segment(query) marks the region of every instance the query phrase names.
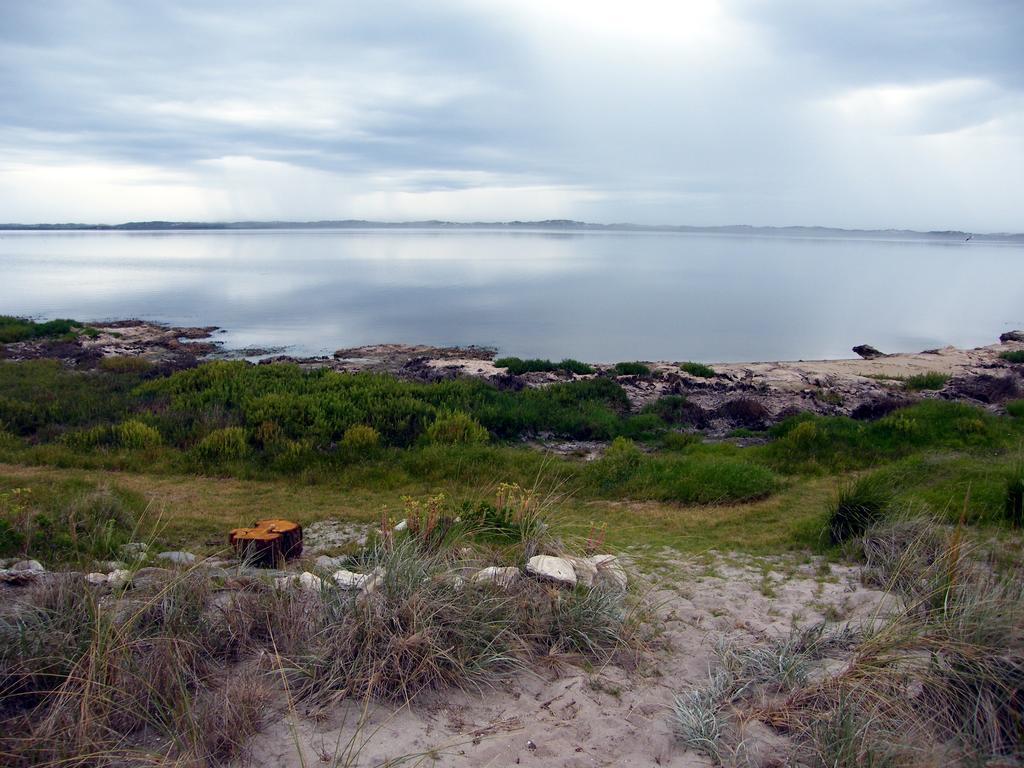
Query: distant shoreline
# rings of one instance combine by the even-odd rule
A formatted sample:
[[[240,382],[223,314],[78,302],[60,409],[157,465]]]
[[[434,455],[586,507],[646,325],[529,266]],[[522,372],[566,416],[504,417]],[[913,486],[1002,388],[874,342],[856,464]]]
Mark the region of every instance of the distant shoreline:
[[[497,222],[457,222],[434,220],[391,222],[347,219],[308,221],[244,221],[226,222],[150,221],[113,224],[61,223],[38,223],[34,224],[0,223],[0,231],[126,231],[130,232],[284,230],[391,229],[476,230],[515,231],[538,230],[593,232],[650,232],[739,235],[781,237],[885,238],[943,240],[954,242],[968,242],[972,241],[1024,243],[1024,233],[976,233],[957,230],[941,230],[921,231],[905,229],[850,229],[816,226],[762,226],[740,225],[704,226],[680,225],[646,225],[626,223],[599,224],[570,220],[515,221]]]

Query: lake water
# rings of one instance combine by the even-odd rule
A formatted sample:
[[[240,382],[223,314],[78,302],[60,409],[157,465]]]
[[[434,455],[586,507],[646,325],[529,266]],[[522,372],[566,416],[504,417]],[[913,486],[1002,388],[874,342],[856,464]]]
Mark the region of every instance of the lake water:
[[[508,354],[609,362],[627,359],[730,361],[848,357],[854,344],[867,343],[891,351],[994,343],[1006,329],[1024,327],[1024,246],[911,240],[822,239],[657,233],[449,230],[263,230],[159,233],[96,232],[0,233],[0,313],[98,320],[136,317],[181,325],[217,325],[226,331],[216,337],[228,347],[279,346],[294,354],[321,354],[343,347],[382,342],[493,346]]]

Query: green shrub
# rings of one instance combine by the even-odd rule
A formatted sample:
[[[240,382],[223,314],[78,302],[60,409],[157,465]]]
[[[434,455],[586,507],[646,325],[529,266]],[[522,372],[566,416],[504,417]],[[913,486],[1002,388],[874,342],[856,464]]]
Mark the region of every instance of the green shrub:
[[[649,366],[641,362],[618,362],[612,369],[616,376],[636,376],[645,377],[651,375],[651,370]]]
[[[146,359],[141,357],[128,355],[119,355],[103,357],[99,362],[98,367],[103,371],[116,374],[144,374],[152,370],[153,364]]]
[[[443,445],[464,445],[486,443],[489,439],[489,434],[486,428],[466,413],[458,411],[446,411],[438,414],[434,422],[429,425],[426,431],[426,438],[429,443]]]
[[[1016,364],[1024,363],[1024,350],[1014,350],[1001,353],[1000,358],[1006,361]]]
[[[38,338],[53,338],[69,336],[74,337],[74,329],[81,328],[81,324],[76,321],[68,319],[57,319],[41,323],[24,318],[0,315],[0,343],[11,343]]]
[[[610,444],[601,458],[591,463],[587,468],[596,480],[598,486],[603,489],[607,489],[625,482],[633,477],[645,459],[644,455],[631,439],[623,437],[617,437]]]
[[[214,461],[238,459],[246,456],[249,452],[249,446],[245,429],[240,427],[228,427],[212,431],[195,446],[195,453],[201,459]]]
[[[1006,410],[1009,415],[1016,418],[1024,418],[1024,400],[1016,400],[1006,404]]]
[[[530,372],[547,372],[562,371],[579,375],[590,374],[594,372],[593,367],[585,363],[572,359],[565,359],[557,363],[544,359],[530,359],[524,360],[517,357],[504,357],[493,361],[496,367],[507,369],[509,373],[518,375]]]
[[[158,446],[163,442],[159,431],[153,427],[137,419],[131,419],[120,424],[113,430],[117,444],[122,447],[132,449],[143,449]]]
[[[864,533],[868,528],[882,519],[894,495],[891,484],[879,474],[865,476],[840,488],[835,499],[830,506],[827,526],[831,544],[841,544]]]
[[[663,434],[660,439],[660,446],[663,450],[670,451],[682,451],[694,445],[699,445],[702,441],[700,435],[693,433],[689,433],[674,431],[668,431]]]
[[[381,440],[379,432],[372,427],[364,425],[354,425],[346,430],[341,441],[341,447],[355,454],[365,453],[373,453],[379,449]]]
[[[711,367],[704,364],[690,361],[678,363],[678,367],[684,372],[696,377],[703,378],[711,378],[717,375]]]
[[[930,391],[942,389],[950,379],[949,375],[944,373],[932,371],[909,376],[904,381],[904,386],[907,390],[914,391]]]

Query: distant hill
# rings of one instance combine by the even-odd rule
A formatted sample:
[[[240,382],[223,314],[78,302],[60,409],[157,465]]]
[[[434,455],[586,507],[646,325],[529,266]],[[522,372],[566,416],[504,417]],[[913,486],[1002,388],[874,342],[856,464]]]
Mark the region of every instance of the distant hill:
[[[601,224],[561,219],[534,221],[479,222],[456,222],[436,220],[391,222],[345,219],[346,220],[294,221],[180,222],[172,221],[150,221],[113,224],[53,223],[27,224],[0,224],[0,230],[17,231],[66,231],[73,230],[98,231],[251,230],[286,229],[482,229],[507,230],[608,231],[667,232],[714,234],[768,237],[899,239],[919,239],[959,241],[980,241],[1024,243],[1024,233],[972,233],[956,230],[934,231],[920,231],[901,229],[866,230],[808,226],[762,226],[740,225],[711,226],[667,225],[645,225],[625,223]]]

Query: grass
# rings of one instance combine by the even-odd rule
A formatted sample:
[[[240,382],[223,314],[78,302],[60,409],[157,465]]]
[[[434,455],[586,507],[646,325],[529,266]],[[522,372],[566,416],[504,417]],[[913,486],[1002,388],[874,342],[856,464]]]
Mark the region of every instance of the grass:
[[[677,363],[678,367],[684,372],[699,378],[712,378],[717,375],[711,367],[701,363],[689,361]]]
[[[948,374],[932,371],[913,375],[906,377],[903,381],[904,388],[910,391],[932,391],[942,389],[951,378]]]
[[[397,535],[387,524],[354,559],[362,567],[379,569],[377,589],[360,595],[335,586],[329,578],[318,589],[276,588],[257,577],[223,578],[197,569],[152,574],[124,588],[93,587],[74,575],[52,577],[0,612],[0,752],[6,765],[74,765],[147,763],[214,764],[243,761],[246,740],[261,727],[270,704],[285,699],[315,710],[343,699],[409,701],[425,690],[486,687],[543,657],[598,665],[639,647],[637,601],[628,592],[604,584],[560,590],[525,577],[506,588],[461,579],[465,569],[497,561],[523,566],[531,546],[550,554],[574,550],[555,536],[556,520],[525,527],[499,546],[476,519],[461,522],[441,539],[419,526]],[[522,488],[504,487],[494,504],[507,510],[511,506],[543,519],[550,507]],[[455,508],[441,504],[440,517],[452,522]]]
[[[829,509],[828,522],[828,530],[831,543],[838,545],[862,534],[870,527],[882,519],[893,499],[893,491],[886,477],[881,474],[863,476],[842,486]]]
[[[945,526],[925,518],[885,522],[868,530],[863,539],[867,567],[893,595],[891,612],[872,617],[864,625],[839,625],[797,630],[787,637],[751,646],[721,645],[709,685],[679,694],[672,721],[682,742],[722,763],[724,758],[744,753],[734,723],[753,718],[789,734],[796,744],[791,756],[795,763],[837,766],[926,766],[952,760],[954,764],[983,765],[1022,757],[1021,721],[1024,716],[1024,599],[1024,574],[1016,562],[999,573],[992,568],[993,556],[961,527]],[[839,672],[823,677],[809,674],[823,658],[839,661]]]
[[[1014,350],[1001,353],[1000,358],[1008,362],[1016,364],[1024,363],[1024,350]]]

